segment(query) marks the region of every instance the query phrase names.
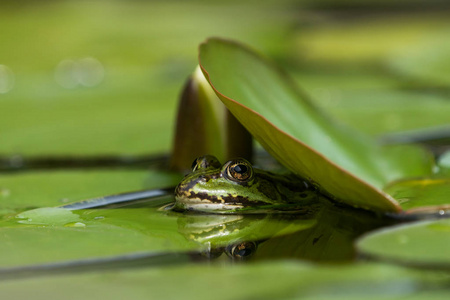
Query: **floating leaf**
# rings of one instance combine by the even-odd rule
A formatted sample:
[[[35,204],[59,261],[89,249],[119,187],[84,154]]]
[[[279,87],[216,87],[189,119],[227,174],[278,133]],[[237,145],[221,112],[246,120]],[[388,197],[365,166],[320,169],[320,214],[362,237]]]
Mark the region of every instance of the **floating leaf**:
[[[400,204],[403,209],[409,214],[424,214],[429,213],[442,214],[447,213],[450,209],[450,177],[414,179],[394,182],[386,188],[386,192],[393,196]]]
[[[379,264],[367,264],[324,266],[317,266],[296,261],[271,262],[229,266],[211,265],[191,265],[155,268],[126,269],[111,271],[103,271],[53,276],[44,276],[24,279],[6,280],[0,282],[0,296],[5,299],[33,299],[38,300],[51,298],[55,295],[69,295],[69,299],[97,299],[101,297],[112,300],[128,298],[133,299],[212,299],[284,299],[445,299],[449,297],[448,285],[449,279],[448,275],[430,271],[419,271],[398,267]]]
[[[0,214],[16,213],[33,208],[56,206],[95,197],[114,194],[128,191],[157,188],[175,186],[178,182],[180,178],[180,174],[151,171],[149,170],[97,170],[93,171],[81,170],[63,171],[59,170],[51,172],[47,171],[29,172],[12,175],[10,174],[4,174],[0,175]]]
[[[396,71],[402,74],[423,80],[431,83],[436,86],[448,86],[450,83],[450,60],[448,54],[450,50],[450,43],[447,38],[450,32],[448,24],[443,25],[440,29],[430,33],[425,37],[421,39],[416,39],[420,42],[413,46],[415,47],[410,47],[406,50],[392,56],[389,62],[391,67]]]
[[[0,268],[41,264],[86,259],[102,258],[139,252],[158,253],[164,253],[176,251],[198,250],[202,249],[199,245],[186,239],[183,235],[178,232],[177,220],[175,216],[169,217],[157,211],[158,207],[149,207],[130,209],[102,209],[74,212],[59,208],[42,208],[19,214],[19,218],[3,223],[0,229],[0,234],[5,242],[0,244]]]
[[[444,219],[444,220],[420,222],[392,227],[376,231],[368,234],[362,238],[357,243],[357,247],[359,251],[375,259],[383,260],[416,266],[420,266],[450,269],[450,252],[446,251],[450,242],[450,219]]]
[[[15,266],[109,256],[139,251],[169,251],[191,249],[198,249],[199,245],[187,240],[178,232],[177,219],[168,217],[156,211],[157,207],[149,208],[102,210],[87,210],[83,212],[76,212],[58,208],[43,206],[58,206],[73,201],[126,191],[165,186],[172,186],[177,183],[180,175],[161,172],[149,171],[110,170],[94,171],[74,170],[76,171],[31,172],[0,176],[0,184],[2,191],[0,195],[3,219],[0,225],[0,234],[5,242],[0,245],[0,267]]]
[[[375,144],[372,140],[333,121],[311,103],[286,76],[270,63],[249,49],[236,43],[220,39],[211,39],[200,46],[200,64],[207,79],[225,105],[262,145],[265,149],[293,172],[309,180],[319,187],[321,191],[333,198],[354,206],[377,211],[399,212],[401,208],[395,200],[381,190],[386,183],[399,178],[429,174],[431,170],[432,161],[429,155],[420,149],[406,146],[383,148]]]
[[[429,35],[446,27],[448,23],[445,17],[438,17],[434,14],[427,15],[421,14],[412,14],[410,15],[385,15],[374,18],[363,18],[356,27],[350,22],[326,22],[320,26],[310,26],[297,31],[295,38],[296,52],[305,62],[310,63],[322,64],[326,67],[341,65],[347,66],[350,64],[357,67],[373,68],[375,64],[390,58],[393,53],[406,55],[421,43],[429,43]]]

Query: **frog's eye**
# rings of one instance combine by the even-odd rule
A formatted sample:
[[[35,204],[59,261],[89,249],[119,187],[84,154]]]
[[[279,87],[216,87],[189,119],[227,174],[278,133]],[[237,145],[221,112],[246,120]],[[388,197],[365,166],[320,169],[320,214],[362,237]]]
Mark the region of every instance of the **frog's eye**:
[[[238,159],[240,160],[236,160],[228,162],[225,166],[225,173],[226,177],[230,179],[235,181],[242,182],[248,181],[252,178],[253,174],[253,170],[251,164],[247,161],[243,159]]]
[[[255,253],[257,249],[257,244],[254,242],[242,242],[230,245],[226,248],[226,252],[228,256],[234,259],[238,259],[243,260],[248,258],[255,254]]]
[[[196,158],[193,162],[191,168],[193,172],[199,170],[199,169],[214,168],[220,168],[221,165],[219,161],[215,156],[210,155],[207,155]]]

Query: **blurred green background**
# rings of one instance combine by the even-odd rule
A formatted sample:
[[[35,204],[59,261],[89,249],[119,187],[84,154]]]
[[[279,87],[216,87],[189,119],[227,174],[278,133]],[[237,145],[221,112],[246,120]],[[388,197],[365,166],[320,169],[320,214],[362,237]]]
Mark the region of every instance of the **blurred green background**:
[[[220,36],[238,40],[259,50],[283,66],[312,97],[315,102],[334,117],[375,136],[383,133],[446,124],[450,119],[450,39],[450,5],[443,1],[295,1],[291,0],[239,1],[104,1],[30,1],[0,4],[0,156],[20,155],[33,157],[44,156],[137,155],[168,152],[171,148],[178,96],[185,80],[197,65],[197,45],[210,36]]]
[[[178,98],[185,81],[197,66],[197,46],[209,36],[218,36],[237,40],[259,50],[287,71],[311,97],[314,102],[335,118],[375,137],[386,133],[449,124],[450,118],[450,3],[443,0],[360,1],[354,0],[148,1],[101,0],[97,1],[48,1],[1,1],[0,6],[0,160],[12,157],[11,165],[24,159],[40,158],[128,156],[167,153],[171,150]],[[73,213],[44,208],[97,196],[145,188],[174,186],[181,175],[157,170],[122,168],[73,168],[61,162],[58,170],[25,169],[16,173],[4,171],[0,175],[0,235],[3,239],[0,255],[4,264],[13,263],[23,265],[137,251],[166,251],[191,249],[192,242],[181,235],[178,222],[189,215],[182,214],[169,216],[145,206],[135,209],[93,210]],[[301,295],[316,299],[318,294],[344,299],[360,299],[371,293],[381,297],[420,294],[428,300],[427,291],[440,297],[448,285],[448,276],[384,265],[340,264],[333,266],[318,266],[290,260],[228,267],[197,265],[96,272],[3,281],[1,290],[8,299],[47,299],[57,291],[68,299],[98,299],[100,295],[115,299],[126,295],[135,299],[146,299],[150,297],[211,299],[211,290],[225,300],[245,296],[253,298],[292,298]],[[439,251],[445,246],[421,241]],[[275,257],[285,249],[275,248]],[[446,242],[438,236],[434,242]]]

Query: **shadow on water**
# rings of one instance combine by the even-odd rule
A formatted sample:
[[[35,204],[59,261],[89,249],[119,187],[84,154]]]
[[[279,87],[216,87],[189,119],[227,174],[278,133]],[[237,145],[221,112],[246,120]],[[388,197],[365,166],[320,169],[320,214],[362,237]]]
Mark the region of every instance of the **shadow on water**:
[[[248,260],[255,261],[281,259],[298,259],[319,262],[342,262],[357,259],[357,254],[354,248],[353,243],[356,238],[365,233],[384,226],[388,226],[399,222],[392,219],[366,211],[340,206],[325,200],[312,208],[305,213],[301,214],[244,215],[188,215],[180,216],[178,220],[180,232],[186,237],[206,246],[208,250],[202,255],[212,259],[220,257],[224,253],[232,260]]]

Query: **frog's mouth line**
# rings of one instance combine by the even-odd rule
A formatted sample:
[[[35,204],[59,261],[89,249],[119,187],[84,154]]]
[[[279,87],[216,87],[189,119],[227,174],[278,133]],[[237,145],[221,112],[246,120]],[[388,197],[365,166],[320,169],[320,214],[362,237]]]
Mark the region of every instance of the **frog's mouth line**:
[[[207,199],[204,199],[191,197],[175,196],[176,201],[174,207],[174,208],[179,209],[189,210],[208,211],[229,211],[236,210],[244,208],[244,205],[240,204],[234,204],[219,202],[213,202]]]
[[[195,198],[179,196],[175,196],[176,201],[171,208],[175,211],[194,211],[202,213],[234,214],[262,214],[273,213],[309,215],[317,211],[317,206],[321,204],[305,206],[304,204],[299,203],[295,205],[291,204],[270,205],[266,204],[259,207],[246,206],[242,204],[222,203],[216,203],[206,199]]]

